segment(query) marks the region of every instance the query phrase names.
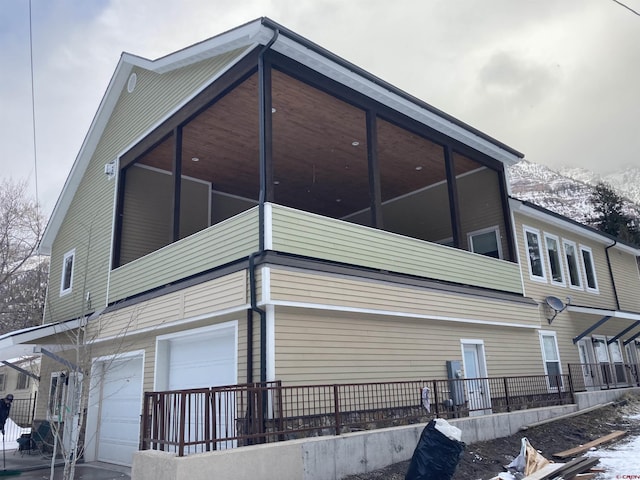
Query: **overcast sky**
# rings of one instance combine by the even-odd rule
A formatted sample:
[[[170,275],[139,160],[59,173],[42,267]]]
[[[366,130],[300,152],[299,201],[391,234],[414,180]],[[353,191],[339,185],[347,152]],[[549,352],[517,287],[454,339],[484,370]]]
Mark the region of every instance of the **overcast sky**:
[[[640,165],[640,17],[612,0],[139,0],[31,0],[37,164],[34,160],[29,43],[29,0],[0,0],[0,177],[27,178],[34,193],[36,164],[40,202],[48,214],[53,208],[123,50],[152,60],[262,16],[268,17],[402,89],[524,153],[528,160],[553,167],[582,166],[604,174],[627,165]],[[624,0],[625,5],[640,13],[640,0]]]

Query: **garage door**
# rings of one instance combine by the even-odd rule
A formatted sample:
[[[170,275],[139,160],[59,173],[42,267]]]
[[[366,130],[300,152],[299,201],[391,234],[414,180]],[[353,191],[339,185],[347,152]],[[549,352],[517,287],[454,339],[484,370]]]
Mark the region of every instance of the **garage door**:
[[[100,424],[98,428],[98,442],[97,459],[105,462],[131,466],[133,453],[138,450],[140,423],[140,416],[142,409],[142,373],[143,361],[141,356],[110,362],[101,362],[101,405]]]
[[[176,390],[207,387],[233,384],[237,383],[236,374],[236,362],[235,327],[227,327],[207,332],[203,331],[190,335],[170,339],[168,352],[169,360],[169,390]]]

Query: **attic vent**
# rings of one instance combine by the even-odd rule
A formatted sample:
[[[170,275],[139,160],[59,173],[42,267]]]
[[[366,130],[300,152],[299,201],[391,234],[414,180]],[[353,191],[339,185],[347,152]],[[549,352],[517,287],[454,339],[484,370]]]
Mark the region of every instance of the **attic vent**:
[[[127,87],[128,92],[131,93],[133,92],[136,86],[137,81],[137,77],[136,73],[132,73],[129,78],[128,80]]]

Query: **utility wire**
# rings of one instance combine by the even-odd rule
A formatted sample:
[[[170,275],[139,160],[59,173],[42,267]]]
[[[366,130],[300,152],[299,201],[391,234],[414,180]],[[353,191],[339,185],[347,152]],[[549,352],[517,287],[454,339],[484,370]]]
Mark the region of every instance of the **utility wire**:
[[[34,73],[33,50],[32,19],[32,0],[29,0],[29,35],[30,57],[31,92],[32,120],[33,147],[34,161],[34,169],[36,208],[36,212],[39,213],[39,203],[38,180],[37,148],[36,133],[35,97],[34,89]]]
[[[636,15],[640,16],[640,12],[637,11],[633,9],[621,2],[617,0],[611,0],[614,2],[625,8],[630,11]]]

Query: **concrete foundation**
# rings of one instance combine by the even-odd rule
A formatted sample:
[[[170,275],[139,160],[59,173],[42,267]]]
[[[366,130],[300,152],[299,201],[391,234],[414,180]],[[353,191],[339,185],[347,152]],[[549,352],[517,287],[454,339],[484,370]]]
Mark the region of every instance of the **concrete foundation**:
[[[134,456],[131,479],[136,480],[207,480],[213,478],[229,480],[255,480],[264,479],[295,480],[338,480],[346,476],[376,470],[391,464],[410,459],[425,424],[412,425],[333,436],[317,437],[179,457],[164,452],[152,451],[139,451]],[[588,392],[576,394],[576,404],[449,420],[449,422],[462,430],[462,440],[467,444],[511,435],[518,432],[521,427],[615,400],[628,393],[640,394],[640,388],[631,389]]]

